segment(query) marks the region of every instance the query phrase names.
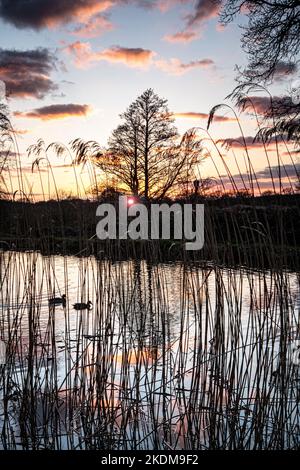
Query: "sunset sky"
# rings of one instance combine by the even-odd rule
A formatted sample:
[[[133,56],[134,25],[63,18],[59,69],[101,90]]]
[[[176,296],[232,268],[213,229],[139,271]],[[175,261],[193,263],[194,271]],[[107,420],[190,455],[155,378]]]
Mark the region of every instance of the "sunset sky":
[[[245,24],[246,18],[242,16],[224,29],[218,21],[219,1],[197,0],[62,0],[55,4],[52,0],[0,0],[0,77],[6,84],[12,121],[19,133],[18,140],[24,168],[28,167],[28,181],[37,195],[40,191],[39,183],[29,171],[31,162],[26,155],[27,147],[41,137],[47,144],[57,141],[67,144],[74,138],[93,139],[105,145],[111,132],[120,122],[119,116],[133,100],[147,88],[153,88],[157,94],[168,99],[170,110],[176,114],[176,125],[181,133],[193,126],[206,126],[207,114],[214,105],[222,102],[235,86],[235,65],[246,66],[246,57],[240,46],[240,25]],[[231,114],[224,111],[212,126],[212,135],[217,139],[239,137],[241,133]],[[53,160],[59,187],[71,190],[74,183],[74,174],[64,161]],[[275,77],[275,83],[269,88],[275,96],[281,96],[286,94],[294,77],[285,75],[284,66]],[[266,160],[258,145],[251,145],[253,167],[261,173],[261,178],[264,182]],[[257,126],[251,116],[243,113],[241,120],[244,132],[250,142]],[[216,176],[212,161],[202,163],[200,176]],[[234,158],[228,154],[228,162],[234,174],[236,170]],[[261,94],[257,99],[257,110],[263,107],[264,99]],[[291,162],[289,156],[283,150],[282,159],[288,166]],[[243,168],[243,158],[241,150],[236,145],[236,152]],[[275,153],[271,151],[270,158],[272,166],[277,164]],[[224,168],[220,167],[220,173],[224,175]],[[264,187],[269,187],[268,177]]]

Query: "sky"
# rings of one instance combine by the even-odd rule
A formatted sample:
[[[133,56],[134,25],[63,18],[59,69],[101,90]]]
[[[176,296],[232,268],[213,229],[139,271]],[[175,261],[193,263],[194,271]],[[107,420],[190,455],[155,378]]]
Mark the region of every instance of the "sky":
[[[214,0],[62,0],[58,3],[48,0],[0,0],[0,79],[5,82],[11,119],[17,134],[18,145],[21,153],[21,164],[25,172],[28,186],[35,195],[41,195],[40,179],[31,172],[31,161],[25,150],[41,138],[47,145],[54,141],[68,145],[74,139],[95,140],[105,146],[112,131],[120,122],[119,116],[138,95],[148,88],[153,88],[157,94],[167,99],[170,111],[174,112],[177,126],[181,134],[194,126],[206,127],[207,115],[213,106],[222,102],[235,86],[235,65],[246,66],[247,59],[240,46],[241,26],[247,24],[247,17],[241,16],[224,28],[218,20],[222,2]],[[211,130],[214,139],[240,138],[241,132],[232,112],[223,110],[219,112]],[[267,161],[260,146],[251,142],[256,130],[255,120],[245,113],[241,117],[241,123],[253,154],[252,164],[256,171],[261,171],[262,182]],[[68,166],[70,162],[50,156],[59,188],[74,193],[74,170]],[[285,95],[293,77],[279,74],[272,87],[272,93],[279,97]],[[201,177],[217,176],[212,159],[206,159],[198,170]],[[242,150],[235,144],[235,155],[239,156],[241,172],[247,171]],[[87,169],[80,169],[79,178],[86,186],[90,180]],[[237,172],[236,159],[230,154],[228,164],[233,174]],[[277,166],[276,153],[270,147],[270,165]],[[282,159],[287,166],[291,164],[290,155],[282,150]],[[222,162],[216,161],[218,172],[223,176],[224,170]],[[257,109],[264,104],[263,97],[257,97]],[[16,187],[17,175],[13,173],[11,186]],[[269,188],[268,175],[263,187]]]

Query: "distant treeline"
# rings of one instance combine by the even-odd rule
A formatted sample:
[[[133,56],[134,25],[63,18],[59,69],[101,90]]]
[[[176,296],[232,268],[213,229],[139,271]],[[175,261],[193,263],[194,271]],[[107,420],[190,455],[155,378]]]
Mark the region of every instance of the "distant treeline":
[[[205,203],[205,241],[203,250],[196,252],[187,252],[184,247],[184,241],[166,240],[150,241],[115,240],[99,241],[96,236],[96,225],[99,220],[96,216],[96,209],[101,201],[93,201],[77,199],[69,199],[34,203],[0,200],[0,245],[1,249],[32,250],[39,250],[43,253],[53,253],[85,255],[93,254],[99,257],[108,257],[116,259],[125,259],[138,257],[149,258],[154,261],[180,259],[192,259],[229,265],[241,265],[265,268],[285,266],[298,270],[300,257],[300,194],[251,197],[224,197],[217,199],[194,198],[176,201],[181,204],[186,203]],[[165,200],[160,202],[174,203],[174,201]]]

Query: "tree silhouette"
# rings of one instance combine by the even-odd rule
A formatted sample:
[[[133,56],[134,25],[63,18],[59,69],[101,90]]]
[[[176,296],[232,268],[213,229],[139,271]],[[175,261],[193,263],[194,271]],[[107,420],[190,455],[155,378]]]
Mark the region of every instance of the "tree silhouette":
[[[108,149],[103,149],[94,141],[84,142],[78,139],[72,143],[72,148],[76,154],[76,162],[83,162],[87,157],[108,176],[117,178],[118,188],[146,198],[161,198],[181,188],[184,182],[188,181],[192,182],[195,178],[194,170],[201,157],[201,144],[194,131],[189,131],[180,139],[177,129],[173,124],[174,120],[173,115],[169,112],[166,100],[159,97],[152,89],[148,89],[131,104],[121,116],[123,122],[113,131],[109,141]]]
[[[110,147],[107,154],[108,158],[108,167],[111,167],[112,172],[115,172],[131,190],[134,194],[138,194],[139,190],[139,158],[141,122],[134,103],[130,105],[127,111],[120,116],[125,122],[117,127],[113,132],[109,142]]]
[[[243,28],[242,41],[242,47],[248,56],[248,65],[244,70],[239,69],[238,85],[230,95],[241,109],[251,108],[255,109],[251,100],[250,92],[265,91],[269,97],[269,104],[261,114],[263,118],[263,123],[255,139],[261,139],[266,142],[274,138],[277,146],[277,140],[281,137],[286,141],[293,141],[299,148],[300,123],[299,80],[295,80],[290,91],[290,96],[276,97],[271,96],[266,87],[270,83],[296,73],[298,69],[297,59],[299,54],[300,42],[300,0],[225,0],[220,19],[225,24],[231,22],[240,13],[244,13],[248,18],[248,24]],[[280,173],[279,152],[278,154],[279,175]]]
[[[248,18],[248,24],[243,28],[242,43],[242,47],[248,55],[249,62],[247,68],[242,71],[240,77],[243,81],[250,82],[265,82],[272,79],[276,73],[282,74],[296,71],[295,59],[299,52],[300,40],[300,0],[226,0],[221,15],[221,21],[226,24],[232,21],[238,13],[245,13]]]
[[[166,150],[175,146],[175,140],[178,136],[177,130],[173,125],[174,120],[167,106],[167,100],[163,99],[156,95],[152,89],[148,89],[131,104],[125,113],[121,114],[121,117],[124,122],[114,130],[109,141],[109,153],[118,158],[119,162],[125,174],[132,192],[137,194],[140,192],[147,198],[157,182],[157,179],[165,167]]]

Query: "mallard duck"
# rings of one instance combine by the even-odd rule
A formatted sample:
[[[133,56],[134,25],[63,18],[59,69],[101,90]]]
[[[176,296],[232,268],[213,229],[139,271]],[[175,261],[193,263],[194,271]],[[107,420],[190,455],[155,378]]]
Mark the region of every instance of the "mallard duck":
[[[82,303],[77,303],[73,304],[73,308],[76,310],[91,310],[92,306],[92,302],[90,301],[86,302],[88,303],[80,302]]]
[[[54,297],[49,299],[49,301],[48,301],[50,306],[61,305],[66,306],[66,295],[64,294],[60,297]]]

